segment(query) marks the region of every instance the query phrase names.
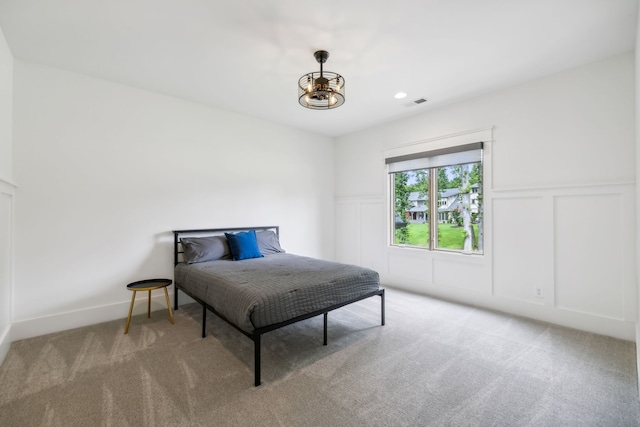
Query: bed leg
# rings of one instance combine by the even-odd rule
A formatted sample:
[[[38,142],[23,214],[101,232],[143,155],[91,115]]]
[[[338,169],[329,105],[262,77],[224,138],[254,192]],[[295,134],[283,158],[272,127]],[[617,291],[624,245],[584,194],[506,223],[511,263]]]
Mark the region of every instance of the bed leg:
[[[203,309],[202,328],[202,338],[205,338],[206,336],[206,307],[203,303]]]
[[[385,325],[385,291],[383,288],[380,297],[381,295],[381,325]]]
[[[324,338],[323,345],[326,346],[328,342],[327,337],[328,316],[328,312],[325,312],[324,315]]]
[[[261,383],[261,336],[262,335],[258,334],[254,336],[254,378],[254,384],[257,388]]]
[[[174,283],[174,311],[177,310],[178,310],[178,291],[177,284]]]

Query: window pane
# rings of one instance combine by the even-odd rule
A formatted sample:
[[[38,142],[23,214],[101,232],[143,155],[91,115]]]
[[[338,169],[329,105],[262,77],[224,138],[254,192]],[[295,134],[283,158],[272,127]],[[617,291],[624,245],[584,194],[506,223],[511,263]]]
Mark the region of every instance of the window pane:
[[[392,178],[394,195],[394,228],[393,243],[415,246],[429,247],[429,204],[428,200],[429,170],[417,170],[394,173],[391,174]]]
[[[438,192],[438,235],[436,241],[436,248],[477,253],[481,253],[483,248],[482,243],[483,234],[482,219],[482,171],[481,162],[436,168]]]

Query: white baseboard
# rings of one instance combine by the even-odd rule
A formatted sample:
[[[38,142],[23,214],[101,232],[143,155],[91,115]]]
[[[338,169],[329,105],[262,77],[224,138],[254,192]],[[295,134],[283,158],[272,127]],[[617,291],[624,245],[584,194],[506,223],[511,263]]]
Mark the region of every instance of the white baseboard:
[[[12,340],[11,337],[11,332],[12,328],[10,324],[2,331],[0,331],[0,364],[1,366],[10,348]]]
[[[126,322],[130,305],[130,300],[124,302],[89,308],[13,322],[11,328],[11,337],[13,341],[49,334],[114,320],[122,320],[123,329]],[[158,293],[152,297],[151,311],[167,310],[164,293]],[[147,307],[147,296],[142,294],[137,297],[134,306],[133,315],[146,313]],[[180,305],[194,301],[183,293],[179,293]],[[169,293],[170,301],[173,310],[173,294]]]
[[[603,317],[587,313],[583,313],[560,309],[552,306],[548,306],[469,291],[469,290],[433,285],[428,286],[407,284],[407,280],[388,278],[389,283],[385,283],[386,286],[435,297],[512,314],[567,327],[630,341],[636,341],[638,332],[635,322],[625,321]]]

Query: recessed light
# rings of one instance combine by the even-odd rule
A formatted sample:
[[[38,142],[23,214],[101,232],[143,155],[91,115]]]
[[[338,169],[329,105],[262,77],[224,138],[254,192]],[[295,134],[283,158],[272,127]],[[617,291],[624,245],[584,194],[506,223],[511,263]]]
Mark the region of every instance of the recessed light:
[[[406,97],[407,95],[407,93],[401,92],[397,92],[394,96],[395,99],[402,99]]]

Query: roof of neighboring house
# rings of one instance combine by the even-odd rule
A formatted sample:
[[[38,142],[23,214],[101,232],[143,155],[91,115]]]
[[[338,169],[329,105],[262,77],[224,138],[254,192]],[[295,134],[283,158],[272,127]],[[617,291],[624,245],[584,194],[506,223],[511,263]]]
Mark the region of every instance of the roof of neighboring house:
[[[460,205],[460,201],[461,200],[457,199],[449,206],[444,206],[438,209],[439,212],[447,212],[452,211],[459,207]]]
[[[460,190],[457,188],[450,188],[439,191],[439,196],[447,198],[455,196],[459,194]],[[424,200],[424,201],[428,200],[428,196],[426,193],[414,192],[410,192],[408,199],[410,201],[419,201]],[[478,188],[480,184],[473,184],[470,188]]]
[[[424,201],[428,200],[428,195],[423,193],[417,192],[410,192],[408,199],[410,201]],[[459,189],[455,188],[450,189],[446,189],[439,192],[440,196],[446,198],[454,196],[459,194]]]
[[[452,188],[450,189],[446,189],[439,192],[440,196],[440,197],[444,197],[446,198],[458,195],[460,191],[459,190],[458,188]]]
[[[428,200],[428,198],[427,194],[422,194],[419,192],[411,192],[408,197],[408,200],[411,201]]]

